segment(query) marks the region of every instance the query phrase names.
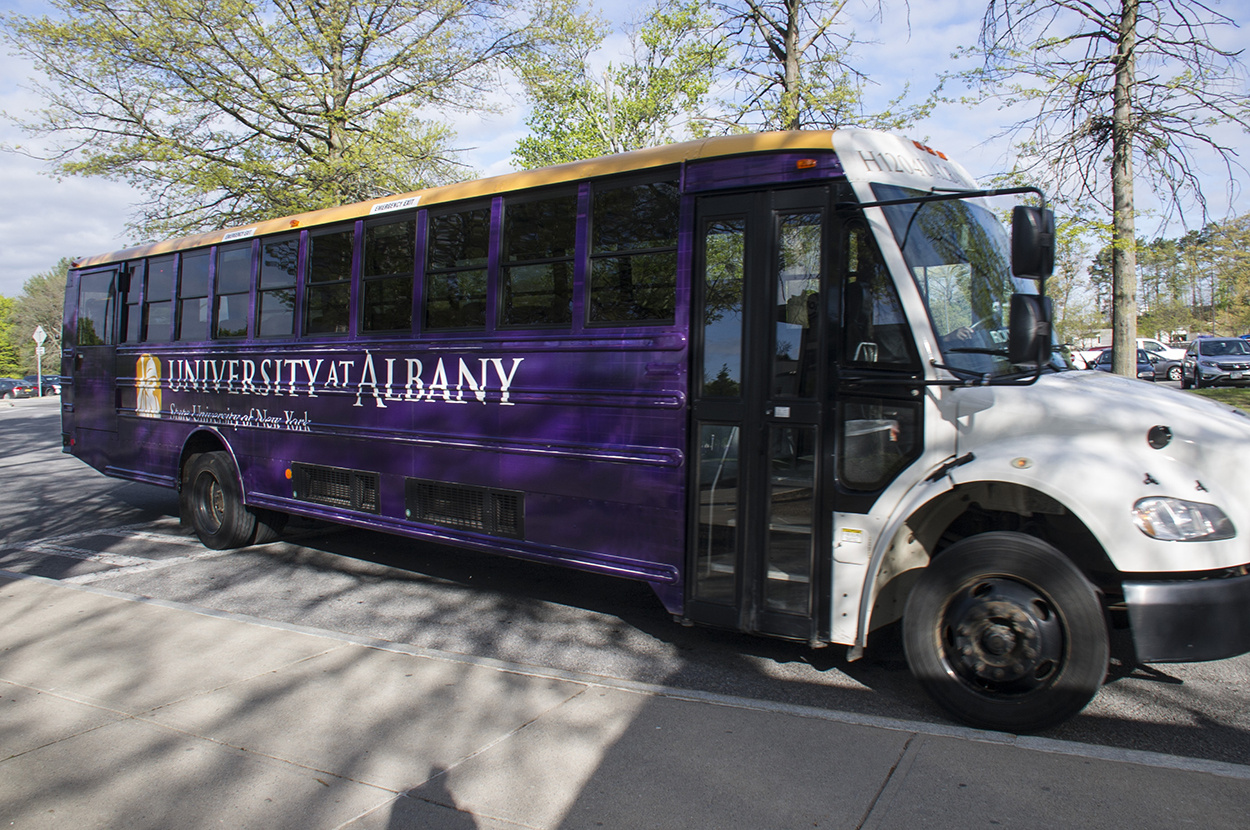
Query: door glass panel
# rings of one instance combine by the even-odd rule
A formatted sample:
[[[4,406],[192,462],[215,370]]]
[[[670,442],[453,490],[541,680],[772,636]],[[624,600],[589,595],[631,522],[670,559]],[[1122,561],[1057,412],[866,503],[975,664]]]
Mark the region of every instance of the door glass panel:
[[[738,470],[739,428],[733,425],[715,424],[700,424],[698,482],[698,531],[694,595],[699,600],[731,605],[736,601],[735,580],[738,543]]]
[[[704,233],[705,278],[704,291],[704,341],[702,381],[702,396],[710,398],[737,398],[741,396],[743,320],[743,283],[745,248],[745,219],[709,222]]]
[[[775,427],[771,428],[769,506],[764,603],[769,610],[805,614],[809,612],[814,518],[815,469],[817,460],[815,427]]]
[[[773,397],[788,397],[811,398],[815,396],[820,283],[822,226],[820,213],[784,215],[779,220],[779,240],[776,283],[775,348],[773,362]]]

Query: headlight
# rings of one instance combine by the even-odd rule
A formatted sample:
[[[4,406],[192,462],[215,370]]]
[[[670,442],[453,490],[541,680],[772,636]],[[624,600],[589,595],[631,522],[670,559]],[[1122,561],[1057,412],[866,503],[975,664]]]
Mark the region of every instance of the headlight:
[[[1152,538],[1167,541],[1211,541],[1235,537],[1235,528],[1221,509],[1213,505],[1193,502],[1168,497],[1151,497],[1138,500],[1132,509],[1134,521],[1141,531]]]

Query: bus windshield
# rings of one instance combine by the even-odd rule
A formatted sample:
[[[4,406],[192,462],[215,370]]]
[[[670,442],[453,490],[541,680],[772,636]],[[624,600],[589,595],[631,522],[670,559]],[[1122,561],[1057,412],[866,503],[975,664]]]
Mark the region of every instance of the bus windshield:
[[[1012,276],[1009,240],[996,216],[984,207],[963,199],[882,206],[890,227],[924,299],[947,367],[982,376],[1003,376],[1020,372],[1007,358],[1007,316],[1012,292],[1038,293],[1034,281]],[[880,201],[904,199],[928,195],[915,190],[892,185],[873,184],[875,194]]]

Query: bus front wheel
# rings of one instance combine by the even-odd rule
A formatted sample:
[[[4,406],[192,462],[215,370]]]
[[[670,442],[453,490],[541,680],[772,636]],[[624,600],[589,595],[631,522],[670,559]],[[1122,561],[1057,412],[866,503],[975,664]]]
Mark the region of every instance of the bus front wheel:
[[[199,454],[190,459],[182,497],[188,500],[186,513],[190,516],[192,526],[201,542],[210,549],[222,550],[251,545],[256,529],[256,518],[243,503],[241,490],[233,463],[224,450]]]
[[[1021,733],[1037,731],[1058,724],[1080,711],[1100,689],[1109,665],[1109,638],[1098,592],[1075,565],[1052,546],[1036,538],[1010,531],[979,534],[954,544],[931,562],[914,586],[905,609],[903,631],[905,652],[910,668],[928,694],[957,719],[974,727]]]

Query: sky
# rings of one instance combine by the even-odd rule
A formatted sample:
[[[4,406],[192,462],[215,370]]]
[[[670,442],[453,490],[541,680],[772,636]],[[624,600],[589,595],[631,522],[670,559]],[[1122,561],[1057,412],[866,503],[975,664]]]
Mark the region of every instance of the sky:
[[[96,178],[52,178],[47,163],[11,152],[0,152],[0,251],[0,296],[17,297],[29,276],[51,269],[63,257],[79,257],[120,249],[136,241],[124,228],[138,197],[127,185]],[[868,91],[870,103],[882,105],[910,85],[913,98],[923,97],[937,85],[937,73],[962,68],[951,56],[957,48],[976,43],[983,5],[912,0],[909,10],[902,2],[887,2],[883,20],[871,20],[866,5],[852,5],[851,28],[859,39],[854,64],[876,83]],[[991,105],[944,104],[907,133],[961,162],[975,177],[984,179],[1010,166],[1009,142],[992,139],[1010,119]],[[454,115],[452,119],[465,160],[485,176],[513,171],[510,157],[514,146],[527,133],[519,90],[502,91],[495,99],[505,107],[503,113]],[[0,112],[19,116],[40,106],[29,88],[34,68],[0,43]],[[1213,158],[1201,157],[1211,215],[1217,218],[1250,210],[1250,183],[1241,171],[1230,202],[1226,174]],[[44,14],[53,8],[42,0],[0,0],[0,13]],[[1222,0],[1217,7],[1236,21],[1250,23],[1250,0]],[[0,146],[25,145],[29,139],[0,117]],[[645,4],[628,0],[612,4],[610,17],[619,22]],[[1245,28],[1222,33],[1234,49],[1248,41]],[[1148,216],[1138,221],[1139,235],[1150,235],[1154,230]],[[1139,203],[1149,207],[1149,199],[1138,185]],[[1166,235],[1179,235],[1184,230],[1173,226]]]

